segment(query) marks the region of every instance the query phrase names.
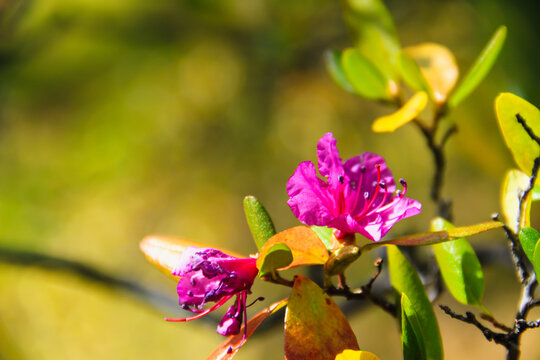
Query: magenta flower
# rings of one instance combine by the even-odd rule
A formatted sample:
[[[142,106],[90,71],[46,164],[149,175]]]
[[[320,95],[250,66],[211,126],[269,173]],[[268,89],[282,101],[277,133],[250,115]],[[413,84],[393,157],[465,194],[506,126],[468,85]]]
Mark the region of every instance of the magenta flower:
[[[420,213],[421,205],[418,201],[404,197],[408,186],[402,178],[403,192],[397,191],[391,171],[387,167],[383,158],[373,153],[363,153],[342,163],[332,133],[327,133],[319,141],[317,147],[319,173],[325,177],[326,181],[321,180],[317,175],[314,164],[309,161],[301,162],[287,184],[287,192],[290,198],[287,202],[294,214],[303,224],[310,225],[327,226],[333,228],[337,238],[343,238],[349,234],[358,233],[374,241],[379,241],[392,227],[397,221]]]
[[[177,289],[180,305],[185,309],[198,314],[184,319],[165,319],[169,321],[190,321],[202,317],[224,305],[231,298],[236,295],[236,300],[223,317],[217,329],[218,333],[225,336],[238,334],[242,323],[246,316],[246,299],[258,271],[255,258],[239,258],[228,255],[216,249],[209,248],[187,247],[181,255],[179,261],[172,274],[180,277]],[[208,302],[217,302],[211,307],[203,311],[203,306]]]

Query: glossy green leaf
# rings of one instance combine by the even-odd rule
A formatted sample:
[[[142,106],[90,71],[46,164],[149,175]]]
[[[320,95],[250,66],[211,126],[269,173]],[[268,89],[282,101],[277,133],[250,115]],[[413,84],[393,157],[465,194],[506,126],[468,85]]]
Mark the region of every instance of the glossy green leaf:
[[[358,350],[354,350],[349,349],[345,350],[336,356],[335,360],[379,360],[379,358],[374,354],[370,352]]]
[[[536,201],[540,200],[540,186],[535,186],[532,192],[532,201]]]
[[[422,360],[426,359],[426,350],[424,340],[424,335],[422,332],[422,327],[415,309],[407,296],[403,293],[401,297],[401,336],[403,355],[404,360]]]
[[[345,316],[334,302],[319,286],[309,279],[301,275],[297,275],[289,300],[285,317],[285,333],[284,337],[285,355],[286,360],[320,360],[333,359],[346,349],[359,350],[356,338]]]
[[[325,226],[318,226],[314,225],[310,228],[318,235],[320,239],[329,251],[333,251],[333,229]]]
[[[390,277],[392,286],[397,296],[406,295],[415,308],[418,321],[423,330],[423,338],[425,349],[427,359],[438,360],[443,358],[443,354],[442,343],[438,324],[432,307],[423,285],[417,273],[412,265],[396,246],[388,246],[388,257]]]
[[[413,120],[421,113],[427,104],[428,98],[425,92],[421,91],[413,96],[410,100],[398,110],[391,114],[377,118],[372,125],[372,130],[375,132],[391,132]]]
[[[327,70],[330,74],[333,80],[343,89],[349,92],[355,92],[352,86],[349,82],[343,70],[341,61],[342,55],[340,51],[333,50],[329,50],[325,52],[325,62]]]
[[[260,263],[259,274],[261,276],[265,275],[274,271],[278,269],[286,267],[291,264],[293,260],[293,256],[291,251],[288,246],[282,243],[274,243],[268,250]]]
[[[537,275],[540,276],[540,233],[534,229],[529,227],[524,227],[519,234],[519,239],[523,249],[525,253],[533,265]]]
[[[404,81],[412,90],[417,91],[422,91],[426,93],[433,98],[431,89],[419,66],[412,56],[402,50],[398,55],[398,66],[401,76]]]
[[[529,177],[521,171],[513,169],[507,172],[501,190],[501,209],[506,224],[514,233],[518,233],[519,229],[530,225],[530,213],[531,205],[530,196],[524,201],[523,212],[520,213],[520,200],[524,191],[528,188],[530,181]]]
[[[455,90],[451,95],[448,102],[450,107],[455,107],[473,91],[485,77],[495,62],[503,46],[506,36],[507,30],[505,26],[500,26],[483,49],[468,72],[460,82]]]
[[[389,84],[387,80],[377,68],[365,57],[357,49],[349,48],[344,51],[342,55],[342,67],[347,79],[357,94],[366,98],[377,100],[390,98],[389,89]]]
[[[270,216],[264,207],[259,201],[258,199],[253,196],[246,196],[243,201],[246,218],[252,235],[259,250],[263,247],[267,240],[276,234],[274,225]]]
[[[380,71],[388,79],[397,80],[396,63],[396,55],[400,48],[400,45],[393,20],[382,0],[344,0],[344,13],[346,22],[352,30],[356,46],[360,51],[371,63],[375,64]]]
[[[479,261],[473,249],[464,237],[454,241],[437,244],[432,247],[444,281],[451,294],[459,301],[465,304],[472,305],[481,305],[484,291],[484,279],[482,269]],[[437,218],[431,221],[431,231],[449,230],[455,228],[452,224],[441,218]]]
[[[495,105],[498,121],[506,144],[511,151],[516,163],[523,172],[530,175],[533,167],[534,161],[540,154],[540,146],[528,135],[526,129],[517,121],[517,113],[525,120],[528,127],[534,132],[536,136],[540,136],[540,110],[535,106],[523,99],[511,93],[502,93],[496,98]],[[539,179],[535,184],[540,185]]]

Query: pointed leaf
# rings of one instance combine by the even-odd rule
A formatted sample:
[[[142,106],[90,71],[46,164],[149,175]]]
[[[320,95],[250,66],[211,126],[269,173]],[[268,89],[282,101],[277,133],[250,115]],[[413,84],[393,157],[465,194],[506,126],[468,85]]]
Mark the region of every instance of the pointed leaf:
[[[534,229],[529,227],[524,227],[519,234],[519,239],[523,249],[526,255],[529,259],[533,265],[537,276],[540,276],[540,241],[540,233]]]
[[[511,151],[516,163],[524,173],[531,174],[533,167],[535,158],[540,157],[540,146],[528,135],[526,129],[517,121],[517,113],[525,120],[528,127],[533,131],[536,136],[540,136],[540,110],[535,106],[523,99],[510,93],[502,93],[497,98],[495,102],[496,111],[499,125],[507,146]],[[540,185],[539,179],[535,184]]]
[[[501,195],[501,207],[504,220],[510,229],[515,233],[525,226],[529,226],[530,222],[531,196],[524,200],[524,213],[522,213],[520,220],[520,199],[525,190],[528,188],[530,180],[528,176],[519,170],[509,170],[506,175],[502,186]]]
[[[438,360],[443,358],[443,354],[442,343],[438,324],[430,302],[423,285],[417,273],[412,265],[396,246],[388,246],[388,255],[389,269],[392,287],[394,288],[396,295],[400,296],[403,292],[414,306],[416,311],[418,321],[423,330],[423,339],[426,351],[426,358],[433,360]]]
[[[290,360],[301,360],[305,359],[316,360],[334,359],[338,354],[347,349],[359,350],[358,344],[355,336],[345,316],[331,298],[318,286],[313,281],[303,276],[297,275],[289,300],[285,317],[285,335],[284,339],[285,351],[285,359]]]
[[[238,334],[230,336],[217,348],[208,356],[206,360],[229,360],[233,358],[235,354],[239,351],[244,332],[244,325]],[[265,320],[271,315],[275,313],[287,304],[288,299],[284,299],[277,302],[264,309],[247,322],[247,328],[246,339],[250,337],[253,333],[261,324]]]
[[[413,58],[420,68],[422,74],[430,88],[433,99],[436,103],[441,104],[445,102],[449,93],[453,89],[459,75],[459,71],[453,54],[449,49],[441,45],[434,43],[423,43],[418,45],[405,48],[403,51]]]
[[[270,273],[278,269],[283,268],[289,265],[293,260],[293,256],[291,251],[287,245],[282,243],[274,243],[268,250],[260,263],[259,272],[260,276]]]
[[[423,110],[427,103],[428,98],[425,92],[422,91],[417,93],[401,108],[397,111],[391,114],[377,118],[372,125],[372,130],[375,132],[391,132],[416,118]]]
[[[297,226],[281,232],[275,235],[267,241],[261,251],[257,260],[257,267],[260,269],[266,256],[274,244],[281,243],[286,245],[292,251],[293,260],[291,264],[283,268],[284,269],[305,265],[323,264],[328,260],[329,256],[327,249],[320,239],[316,232],[308,227],[302,226]]]
[[[356,46],[360,51],[371,63],[375,64],[380,71],[388,79],[397,80],[396,65],[396,55],[400,48],[400,45],[393,20],[382,0],[344,0],[344,13],[346,22],[352,30]]]
[[[426,359],[426,349],[424,341],[424,335],[422,331],[422,327],[416,311],[407,296],[403,293],[401,297],[401,328],[402,332],[401,336],[403,353],[404,360],[422,360]]]
[[[327,70],[330,74],[333,80],[343,89],[349,92],[353,93],[354,89],[347,79],[342,67],[341,63],[342,59],[342,55],[340,51],[333,50],[329,50],[325,52],[325,61]]]
[[[535,272],[537,275],[540,274],[540,241],[537,241],[534,252],[532,262]]]
[[[171,274],[171,273],[178,263],[179,258],[185,248],[192,246],[197,247],[208,247],[197,243],[177,238],[153,235],[155,236],[146,236],[140,243],[140,249],[151,264],[155,266],[161,271],[176,281],[180,278]],[[238,257],[246,257],[230,251],[218,249],[230,255]]]
[[[332,246],[333,238],[333,229],[325,226],[320,226],[312,225],[311,229],[316,232],[320,239],[329,251],[333,251],[333,244]]]
[[[379,99],[390,99],[389,88],[389,84],[385,78],[375,66],[360,53],[357,49],[349,48],[344,51],[342,55],[342,67],[348,81],[352,86],[355,92],[361,96],[370,99],[378,100]]]
[[[422,91],[428,94],[432,99],[433,97],[431,90],[428,84],[426,79],[419,66],[412,56],[402,50],[398,55],[398,62],[397,62],[400,73],[403,80],[412,90],[417,91]]]
[[[460,238],[454,241],[433,245],[433,250],[443,278],[446,285],[453,296],[459,301],[468,305],[481,305],[484,291],[484,279],[482,269],[479,261],[473,249],[465,238]],[[435,231],[456,229],[453,225],[441,218],[434,218],[431,223],[431,230]]]
[[[500,26],[486,45],[469,71],[461,81],[458,86],[452,94],[448,102],[450,107],[455,107],[473,91],[485,77],[495,62],[504,43],[506,36],[507,30],[505,26]]]
[[[264,243],[271,237],[276,234],[274,225],[270,216],[262,204],[253,196],[246,196],[243,203],[246,217],[251,233],[259,250],[263,247]]]
[[[358,350],[354,350],[349,349],[345,350],[336,356],[335,360],[379,360],[379,358],[374,354],[370,352]]]

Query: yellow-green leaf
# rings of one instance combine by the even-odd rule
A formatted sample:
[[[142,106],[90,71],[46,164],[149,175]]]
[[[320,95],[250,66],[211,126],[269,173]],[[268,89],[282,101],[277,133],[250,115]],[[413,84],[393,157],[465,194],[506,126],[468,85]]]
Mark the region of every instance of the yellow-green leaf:
[[[524,211],[519,219],[520,213],[520,199],[525,190],[528,188],[530,180],[528,176],[519,170],[514,169],[507,172],[501,190],[501,208],[503,216],[505,222],[512,231],[517,234],[522,227],[529,226],[530,222],[531,195],[530,194],[524,202]]]
[[[428,98],[425,92],[422,91],[417,93],[401,108],[397,111],[389,115],[383,116],[376,119],[372,125],[372,130],[375,132],[391,132],[416,118],[424,109],[427,103]]]
[[[513,156],[516,163],[523,172],[530,175],[532,170],[535,158],[540,157],[540,146],[527,133],[524,127],[518,121],[516,117],[518,113],[525,121],[528,127],[534,132],[536,136],[540,136],[540,110],[535,106],[523,99],[511,93],[501,93],[496,99],[495,104],[499,125],[505,141]],[[537,180],[536,184],[540,185],[540,180]]]
[[[304,276],[298,275],[295,280],[285,315],[285,334],[284,338],[285,356],[286,360],[319,360],[334,359],[338,354],[347,349],[359,350],[358,344],[355,336],[345,316],[331,298],[316,284]]]
[[[274,225],[270,216],[260,201],[255,196],[246,196],[243,201],[244,209],[249,228],[254,239],[257,247],[260,251],[266,241],[276,233]]]
[[[261,257],[261,261],[258,262],[259,266],[259,275],[262,276],[272,272],[273,271],[288,266],[293,260],[293,256],[291,251],[287,245],[283,243],[275,243],[268,249],[265,256]]]
[[[424,341],[425,337],[422,330],[423,329],[416,311],[406,294],[402,293],[400,304],[401,306],[401,340],[404,360],[422,360],[426,359],[426,349]]]
[[[389,99],[390,95],[389,82],[377,68],[377,67],[361,54],[358,49],[350,48],[344,51],[342,55],[342,67],[348,81],[352,86],[355,92],[359,95],[369,99],[379,100],[380,99]]]
[[[354,350],[349,349],[345,350],[336,356],[335,360],[379,360],[379,358],[374,354],[370,352],[358,350]]]
[[[404,81],[412,90],[417,91],[423,91],[433,98],[430,87],[426,79],[419,66],[412,56],[402,50],[398,55],[397,63],[401,76]]]
[[[289,265],[283,268],[284,269],[305,265],[323,264],[328,260],[329,256],[327,249],[318,236],[313,230],[308,227],[302,226],[297,226],[281,232],[275,235],[267,241],[261,250],[257,260],[257,267],[260,269],[266,256],[275,244],[286,244],[292,253],[293,259]]]
[[[454,241],[437,244],[432,247],[444,281],[451,294],[459,301],[468,305],[481,305],[484,291],[484,279],[481,265],[473,249],[465,238],[460,238]],[[452,224],[441,218],[434,218],[431,223],[431,230],[435,231],[446,230],[451,231],[455,229]]]
[[[523,249],[526,255],[532,263],[534,268],[537,275],[540,276],[540,233],[534,229],[529,227],[524,227],[519,234],[519,239]]]
[[[333,50],[329,50],[325,52],[325,62],[327,70],[330,74],[333,80],[343,89],[349,92],[355,92],[352,86],[347,79],[342,67],[341,62],[342,55],[340,51]]]
[[[434,43],[423,43],[418,45],[405,48],[403,51],[412,57],[418,65],[431,90],[433,99],[436,103],[441,104],[445,102],[448,95],[454,87],[459,75],[459,71],[455,61],[454,56],[450,50],[444,46]]]
[[[505,26],[500,26],[491,38],[475,61],[468,73],[466,74],[450,97],[448,103],[450,107],[455,107],[473,91],[485,77],[495,62],[505,41],[507,30]]]

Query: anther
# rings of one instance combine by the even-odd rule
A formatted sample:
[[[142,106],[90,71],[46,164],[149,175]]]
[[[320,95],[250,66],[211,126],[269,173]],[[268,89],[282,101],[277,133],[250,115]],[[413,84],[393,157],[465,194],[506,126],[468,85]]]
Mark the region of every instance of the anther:
[[[344,181],[344,176],[342,175],[341,174],[338,178],[338,180],[342,185]]]

